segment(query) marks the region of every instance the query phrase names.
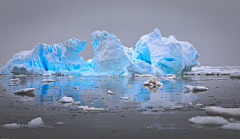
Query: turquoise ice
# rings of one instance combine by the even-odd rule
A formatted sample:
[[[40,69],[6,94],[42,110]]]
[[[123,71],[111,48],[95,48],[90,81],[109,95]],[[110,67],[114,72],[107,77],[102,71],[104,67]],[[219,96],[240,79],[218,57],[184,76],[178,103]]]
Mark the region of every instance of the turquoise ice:
[[[166,38],[161,35],[160,31],[157,27],[152,33],[142,36],[135,46],[135,49],[123,46],[118,38],[113,34],[106,31],[96,31],[92,33],[92,41],[94,57],[86,61],[81,57],[79,59],[78,53],[83,50],[87,42],[86,40],[79,40],[75,38],[70,39],[63,44],[61,43],[50,45],[42,43],[43,44],[37,44],[31,51],[22,51],[14,55],[1,70],[1,74],[19,74],[34,75],[48,73],[59,75],[89,76],[124,76],[136,74],[151,74],[155,75],[176,74],[181,74],[185,71],[191,71],[191,67],[197,64],[197,59],[199,55],[193,45],[188,42],[179,41],[173,36]]]

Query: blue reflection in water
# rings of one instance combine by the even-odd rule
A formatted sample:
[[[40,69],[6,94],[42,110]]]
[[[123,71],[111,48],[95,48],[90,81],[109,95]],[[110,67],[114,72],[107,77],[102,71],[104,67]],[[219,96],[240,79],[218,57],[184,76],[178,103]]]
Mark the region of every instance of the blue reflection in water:
[[[33,99],[37,104],[42,105],[48,105],[50,101],[52,105],[62,105],[56,101],[65,96],[72,97],[76,101],[81,101],[82,105],[85,105],[97,107],[104,107],[113,108],[117,105],[121,106],[123,102],[142,102],[138,105],[147,106],[171,106],[176,104],[195,100],[198,97],[193,93],[183,93],[187,90],[183,89],[185,85],[195,85],[197,84],[189,79],[180,79],[173,81],[157,79],[165,85],[157,89],[150,89],[143,87],[143,83],[150,78],[137,78],[129,77],[131,78],[123,77],[116,78],[112,77],[83,77],[86,79],[82,80],[78,77],[69,78],[64,76],[60,77],[53,76],[47,77],[38,76],[34,77],[18,77],[21,81],[19,82],[17,86],[7,86],[10,82],[9,80],[17,77],[11,76],[12,77],[0,77],[4,86],[10,89],[12,94],[15,90],[32,87],[37,88],[33,93],[36,95]],[[56,82],[48,84],[41,83],[43,79],[52,79],[56,81]],[[115,93],[115,95],[107,95],[108,89]],[[128,100],[124,100],[118,99],[122,96],[131,98]],[[78,85],[81,88],[75,89]]]

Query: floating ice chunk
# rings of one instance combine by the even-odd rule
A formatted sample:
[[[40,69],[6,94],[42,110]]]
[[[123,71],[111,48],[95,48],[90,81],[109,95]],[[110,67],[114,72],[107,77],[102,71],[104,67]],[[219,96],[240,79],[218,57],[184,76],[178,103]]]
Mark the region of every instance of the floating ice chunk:
[[[31,128],[44,127],[48,127],[48,128],[52,127],[50,126],[45,125],[41,117],[36,117],[38,118],[32,119],[29,123],[28,121],[28,125],[22,125],[20,126]]]
[[[189,102],[188,105],[191,106],[194,104],[191,102]]]
[[[151,87],[158,86],[163,86],[163,83],[158,82],[157,77],[153,76],[155,77],[151,77],[151,78],[142,84],[145,86],[153,86]]]
[[[77,101],[74,103],[73,104],[77,105],[81,105],[81,101]]]
[[[134,74],[134,77],[153,77],[155,75],[147,74]]]
[[[81,77],[80,80],[84,80],[85,79]]]
[[[107,94],[114,95],[116,94],[114,93],[113,93],[110,89]]]
[[[195,116],[197,117],[193,117],[188,120],[189,122],[197,124],[211,124],[222,125],[230,123],[225,119],[223,117],[215,116]]]
[[[99,108],[92,107],[84,106],[79,106],[76,108],[81,109],[85,111],[106,111],[109,109]]]
[[[14,123],[9,123],[11,124],[6,124],[1,126],[1,127],[9,129],[19,129],[20,128],[20,124]]]
[[[65,123],[66,122],[62,122],[60,121],[54,124],[59,125],[64,125]]]
[[[233,130],[240,130],[240,123],[231,123],[221,126],[222,129]]]
[[[236,72],[232,74],[230,74],[230,78],[239,78],[240,80],[240,74]]]
[[[12,84],[13,83],[7,85],[10,86],[17,86],[17,84],[16,83]]]
[[[90,108],[88,106],[80,106],[76,107],[79,109]]]
[[[128,100],[130,98],[128,97],[120,97],[120,99]]]
[[[229,108],[215,107],[207,107],[206,110],[206,112],[210,114],[223,115],[238,116],[240,116],[240,108]]]
[[[21,80],[18,78],[14,79],[10,79],[10,82],[19,82]]]
[[[14,94],[18,94],[25,93],[32,92],[37,88],[24,88],[26,89],[22,89],[15,91],[14,90]]]
[[[73,78],[73,76],[69,75],[68,78]]]
[[[52,79],[43,79],[42,82],[45,83],[51,83],[56,82]]]
[[[177,79],[176,75],[172,74],[167,74],[166,77],[162,77],[163,80],[177,80]]]
[[[75,89],[79,89],[81,87],[77,86],[75,87],[73,88]]]
[[[51,76],[53,74],[49,73],[45,73],[47,74],[43,74],[42,76]]]
[[[204,91],[208,90],[208,88],[203,86],[195,86],[185,85],[184,87],[190,91]]]
[[[59,100],[57,101],[64,103],[74,103],[74,101],[72,97],[67,97],[65,96],[63,97]]]

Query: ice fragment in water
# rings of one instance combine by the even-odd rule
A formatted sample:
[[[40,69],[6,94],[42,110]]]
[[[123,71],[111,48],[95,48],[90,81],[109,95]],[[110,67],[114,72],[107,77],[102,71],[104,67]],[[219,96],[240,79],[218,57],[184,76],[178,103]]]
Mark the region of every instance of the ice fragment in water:
[[[6,124],[1,126],[1,127],[9,129],[19,129],[20,128],[20,124],[14,123],[9,123],[11,124]]]
[[[74,101],[72,97],[67,97],[66,96],[62,97],[59,101],[58,99],[58,102],[67,103],[74,103]]]
[[[197,117],[193,117],[188,120],[189,122],[197,124],[211,124],[222,125],[230,123],[225,119],[223,117],[215,116],[195,116]]]
[[[206,110],[207,113],[212,114],[218,115],[222,115],[225,116],[223,115],[234,116],[240,116],[240,108],[229,108],[215,107],[207,107]]]

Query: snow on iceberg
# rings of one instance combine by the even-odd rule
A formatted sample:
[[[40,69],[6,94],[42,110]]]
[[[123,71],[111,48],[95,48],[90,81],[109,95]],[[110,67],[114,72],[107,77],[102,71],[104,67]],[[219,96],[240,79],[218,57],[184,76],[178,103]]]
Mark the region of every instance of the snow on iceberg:
[[[68,75],[77,76],[125,76],[137,74],[149,74],[156,75],[177,74],[181,74],[185,71],[191,71],[191,67],[197,64],[196,58],[200,57],[191,43],[178,41],[173,35],[168,38],[163,38],[160,32],[156,27],[152,33],[142,36],[136,45],[136,49],[124,47],[115,35],[106,31],[96,31],[92,33],[92,41],[94,57],[86,61],[81,57],[79,59],[78,53],[82,51],[87,41],[85,40],[79,40],[74,38],[70,39],[63,44],[61,43],[50,45],[42,43],[43,44],[37,44],[31,51],[22,51],[13,56],[0,71],[1,74],[12,74],[17,75],[21,74],[28,75],[45,74],[43,75],[52,74],[61,75],[70,76]]]

